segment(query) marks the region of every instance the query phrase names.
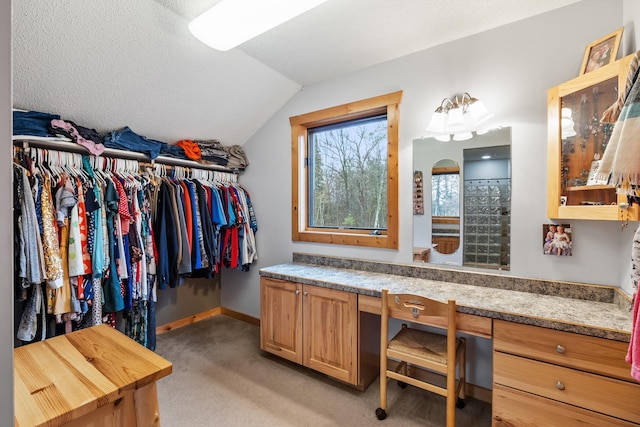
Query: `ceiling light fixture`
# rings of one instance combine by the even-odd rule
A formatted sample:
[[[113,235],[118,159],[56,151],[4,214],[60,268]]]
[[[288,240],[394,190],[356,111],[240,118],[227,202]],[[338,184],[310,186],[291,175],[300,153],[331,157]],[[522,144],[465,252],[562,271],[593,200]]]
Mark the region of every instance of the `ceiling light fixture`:
[[[471,97],[466,91],[461,97],[455,96],[453,100],[447,98],[443,99],[440,106],[436,109],[426,130],[432,132],[437,133],[436,139],[443,141],[449,141],[451,133],[453,136],[453,140],[460,141],[468,140],[473,137],[472,131],[477,130],[477,126],[488,119],[493,115],[479,99]]]
[[[328,0],[223,0],[189,23],[189,29],[194,36],[210,47],[222,51],[227,51],[258,35],[263,33],[323,3]]]

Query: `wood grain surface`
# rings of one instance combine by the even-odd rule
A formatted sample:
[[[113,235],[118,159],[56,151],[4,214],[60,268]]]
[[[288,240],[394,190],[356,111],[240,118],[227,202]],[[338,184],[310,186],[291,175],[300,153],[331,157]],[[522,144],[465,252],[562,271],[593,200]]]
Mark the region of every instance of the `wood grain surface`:
[[[112,407],[109,419],[127,416],[127,400],[133,401],[133,392],[144,388],[146,397],[152,401],[141,404],[152,406],[157,425],[157,397],[155,393],[155,381],[171,373],[172,363],[107,325],[99,325],[14,349],[15,426],[61,426],[86,417],[86,421],[92,420],[91,414],[106,413],[99,408]],[[124,405],[118,405],[124,397]],[[136,411],[135,405],[128,410]]]

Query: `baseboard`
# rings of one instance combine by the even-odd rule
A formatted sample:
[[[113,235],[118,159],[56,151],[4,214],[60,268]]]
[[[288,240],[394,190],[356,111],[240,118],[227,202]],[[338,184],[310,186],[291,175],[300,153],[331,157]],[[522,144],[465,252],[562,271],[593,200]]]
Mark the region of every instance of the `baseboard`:
[[[260,319],[252,316],[222,307],[221,310],[221,314],[237,319],[256,326],[260,326]]]
[[[197,314],[162,325],[156,327],[156,335],[157,335],[189,325],[208,318],[223,314],[236,319],[258,326],[260,325],[260,319],[222,307],[218,307]]]
[[[166,332],[177,329],[214,316],[221,314],[222,310],[220,306],[200,313],[195,314],[185,318],[181,319],[162,325],[156,327],[156,336]]]

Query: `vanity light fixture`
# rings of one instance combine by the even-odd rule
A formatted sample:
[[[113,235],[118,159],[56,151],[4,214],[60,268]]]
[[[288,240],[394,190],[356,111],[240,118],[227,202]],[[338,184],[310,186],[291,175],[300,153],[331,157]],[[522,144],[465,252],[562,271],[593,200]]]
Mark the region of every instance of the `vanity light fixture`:
[[[463,141],[472,138],[472,131],[476,130],[477,126],[493,116],[493,115],[479,99],[473,97],[465,92],[460,98],[456,95],[453,99],[446,98],[441,102],[440,106],[436,109],[426,130],[432,132],[439,134],[435,138],[441,141],[449,141],[452,133],[454,141]]]
[[[258,35],[263,33],[319,5],[328,0],[222,0],[189,23],[189,30],[197,38],[208,46],[221,51],[227,51]]]

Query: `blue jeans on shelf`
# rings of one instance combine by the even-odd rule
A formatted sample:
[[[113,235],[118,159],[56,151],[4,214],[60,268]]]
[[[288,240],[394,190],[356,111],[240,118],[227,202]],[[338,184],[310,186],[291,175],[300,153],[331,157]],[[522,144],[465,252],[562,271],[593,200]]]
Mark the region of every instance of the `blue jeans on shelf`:
[[[52,120],[60,119],[60,116],[36,111],[13,111],[13,135],[27,135],[43,137],[51,137],[56,136],[49,129]]]
[[[151,139],[137,134],[127,126],[119,130],[113,131],[106,135],[104,145],[109,148],[117,149],[140,152],[144,154],[151,159],[155,159],[158,155],[163,154],[169,155],[173,157],[186,158],[184,151],[181,147],[172,146],[164,142]]]

